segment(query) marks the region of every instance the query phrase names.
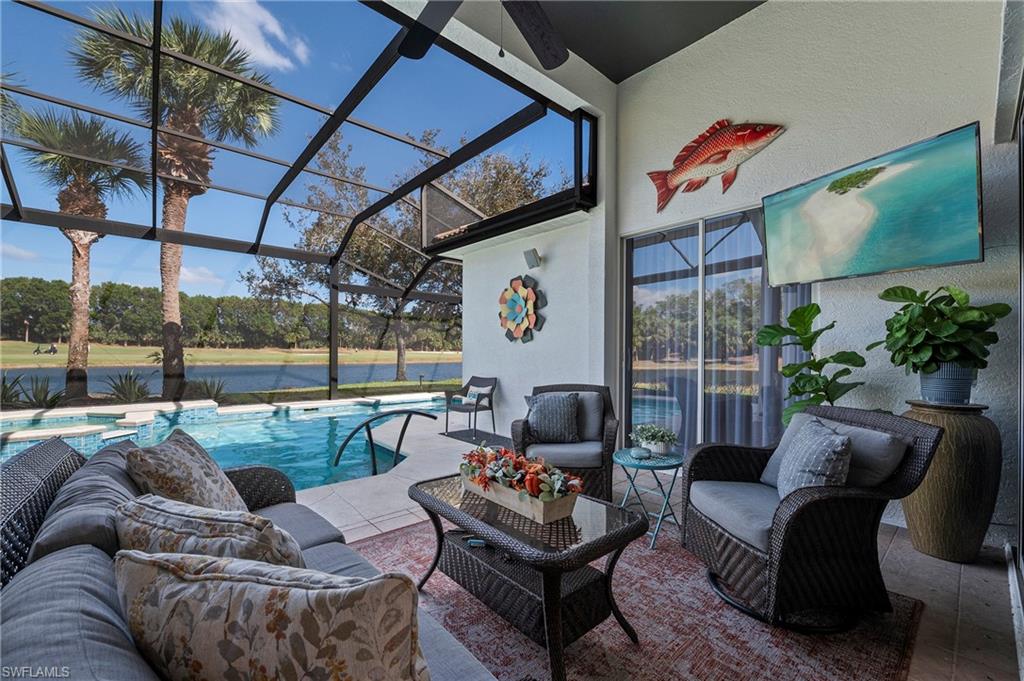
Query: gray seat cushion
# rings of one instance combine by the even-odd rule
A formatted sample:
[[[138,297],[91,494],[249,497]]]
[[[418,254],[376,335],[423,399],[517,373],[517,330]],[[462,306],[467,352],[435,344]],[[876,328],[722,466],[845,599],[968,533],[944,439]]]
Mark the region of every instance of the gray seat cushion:
[[[783,457],[800,427],[809,421],[815,420],[829,428],[839,435],[850,438],[851,461],[846,486],[871,487],[879,485],[890,477],[900,465],[907,451],[914,444],[911,439],[881,431],[846,424],[836,421],[803,413],[795,414],[761,476],[761,483],[777,486],[779,469]]]
[[[730,534],[767,554],[774,513],[780,502],[777,490],[771,486],[754,482],[710,481],[703,480],[692,483],[689,494],[689,501],[695,508]]]
[[[601,467],[603,458],[602,443],[598,441],[584,441],[573,443],[543,443],[528,445],[526,452],[527,456],[533,458],[542,458],[548,463],[558,467],[581,468],[596,468]]]
[[[307,568],[340,576],[370,578],[381,572],[371,564],[357,552],[343,543],[333,541],[313,546],[304,550],[303,555]]]
[[[344,543],[345,539],[340,530],[331,524],[324,518],[309,508],[301,504],[288,502],[274,505],[259,509],[257,515],[270,519],[275,525],[289,533],[296,541],[303,550],[311,547],[330,542],[337,542]]]
[[[431,681],[494,681],[495,677],[466,649],[446,630],[421,608],[418,618],[420,646],[430,672]]]
[[[135,681],[157,681],[158,677],[137,651],[120,611],[111,558],[102,551],[90,545],[79,545],[47,555],[18,573],[0,592],[2,600],[0,654],[5,668],[68,668],[65,677],[81,681],[109,681],[115,679],[131,679]]]
[[[105,448],[91,457],[79,470],[72,474],[58,491],[37,534],[29,553],[29,563],[64,548],[89,543],[113,556],[119,548],[115,526],[115,510],[121,504],[138,496],[139,490],[126,472],[126,452],[136,446],[131,441],[125,441]]]

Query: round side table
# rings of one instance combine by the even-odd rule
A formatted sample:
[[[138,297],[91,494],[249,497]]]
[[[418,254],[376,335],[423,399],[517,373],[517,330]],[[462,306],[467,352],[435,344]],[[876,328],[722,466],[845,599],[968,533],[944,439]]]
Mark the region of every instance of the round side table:
[[[911,409],[903,416],[943,427],[945,432],[923,481],[914,493],[903,499],[902,503],[912,544],[916,550],[948,561],[972,562],[976,559],[993,514],[1002,466],[1001,439],[997,426],[982,414],[988,407],[984,405],[944,405],[910,400]]]
[[[651,536],[650,549],[654,548],[663,522],[668,519],[679,527],[680,523],[670,503],[670,497],[675,485],[678,470],[684,462],[684,455],[679,453],[671,453],[664,455],[652,455],[648,458],[640,459],[633,456],[634,448],[624,448],[616,451],[613,455],[613,462],[622,467],[630,483],[619,505],[623,508],[638,504],[644,510],[642,493],[656,494],[663,500],[659,513],[647,511],[648,516],[657,520],[649,532]],[[635,483],[640,473],[645,470],[651,472],[656,484],[655,488],[640,487]],[[671,471],[671,479],[667,488],[659,477],[657,471]],[[630,494],[635,494],[637,500],[629,502]]]

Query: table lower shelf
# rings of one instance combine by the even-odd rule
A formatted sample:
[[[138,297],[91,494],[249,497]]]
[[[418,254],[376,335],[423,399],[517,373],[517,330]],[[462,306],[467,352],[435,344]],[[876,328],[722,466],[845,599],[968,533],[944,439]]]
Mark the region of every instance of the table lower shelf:
[[[513,559],[490,547],[470,547],[465,540],[472,535],[460,530],[445,531],[438,569],[475,596],[495,612],[538,644],[546,647],[541,573],[527,564]],[[612,612],[606,593],[606,575],[598,569],[588,566],[561,576],[562,635],[563,645],[568,645],[605,620]]]

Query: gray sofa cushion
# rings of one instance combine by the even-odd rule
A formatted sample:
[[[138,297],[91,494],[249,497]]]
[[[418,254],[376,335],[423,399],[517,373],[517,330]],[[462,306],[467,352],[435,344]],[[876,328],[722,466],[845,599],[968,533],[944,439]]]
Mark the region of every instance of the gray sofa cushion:
[[[783,456],[800,426],[813,419],[833,430],[836,434],[850,437],[851,460],[849,472],[846,482],[847,486],[864,487],[877,486],[889,478],[899,466],[908,449],[913,443],[912,439],[883,432],[846,424],[836,421],[803,413],[794,415],[779,444],[769,461],[761,477],[761,483],[777,486],[779,467]]]
[[[66,481],[57,493],[37,534],[29,553],[29,563],[67,547],[83,544],[90,544],[113,556],[119,548],[115,526],[115,510],[121,504],[138,496],[139,491],[126,472],[126,452],[135,446],[133,442],[125,441],[103,449],[92,457]]]
[[[2,599],[0,653],[5,668],[67,667],[66,677],[80,681],[110,681],[114,679],[131,679],[135,681],[157,681],[158,677],[137,651],[120,611],[111,559],[103,551],[88,545],[80,545],[53,553],[30,565],[16,575],[0,593]]]
[[[533,458],[542,458],[548,463],[557,467],[580,468],[599,468],[602,464],[603,452],[602,443],[598,441],[584,441],[573,443],[543,443],[528,445],[526,452],[527,456]]]
[[[732,535],[763,552],[768,552],[770,532],[775,511],[780,502],[778,492],[774,487],[754,482],[715,481],[701,480],[690,485],[689,501],[699,511]]]
[[[323,517],[304,505],[289,502],[273,505],[259,509],[257,515],[270,519],[274,525],[288,532],[296,541],[303,550],[321,544],[329,542],[345,542],[343,534]]]
[[[580,441],[578,420],[579,400],[577,393],[543,393],[529,397],[527,420],[531,436],[535,441],[547,443],[571,443]]]
[[[604,422],[604,402],[601,393],[586,391],[575,392],[578,401],[577,414],[578,434],[580,440],[589,441],[601,440],[603,436]],[[568,392],[551,392],[542,394],[551,395],[568,395]]]
[[[366,578],[376,575],[380,572],[362,556],[357,552],[343,543],[333,541],[311,547],[303,551],[303,557],[307,568],[342,576]]]

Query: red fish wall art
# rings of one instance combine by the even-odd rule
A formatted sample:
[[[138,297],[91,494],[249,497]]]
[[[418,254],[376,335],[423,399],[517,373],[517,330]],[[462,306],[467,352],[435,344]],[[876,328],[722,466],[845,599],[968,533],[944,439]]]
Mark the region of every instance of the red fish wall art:
[[[657,189],[657,211],[661,212],[681,187],[683,192],[691,192],[703,187],[711,177],[722,175],[722,193],[728,190],[735,180],[739,166],[779,137],[785,129],[782,125],[756,123],[732,124],[726,118],[717,121],[682,149],[673,160],[671,169],[646,173]]]

